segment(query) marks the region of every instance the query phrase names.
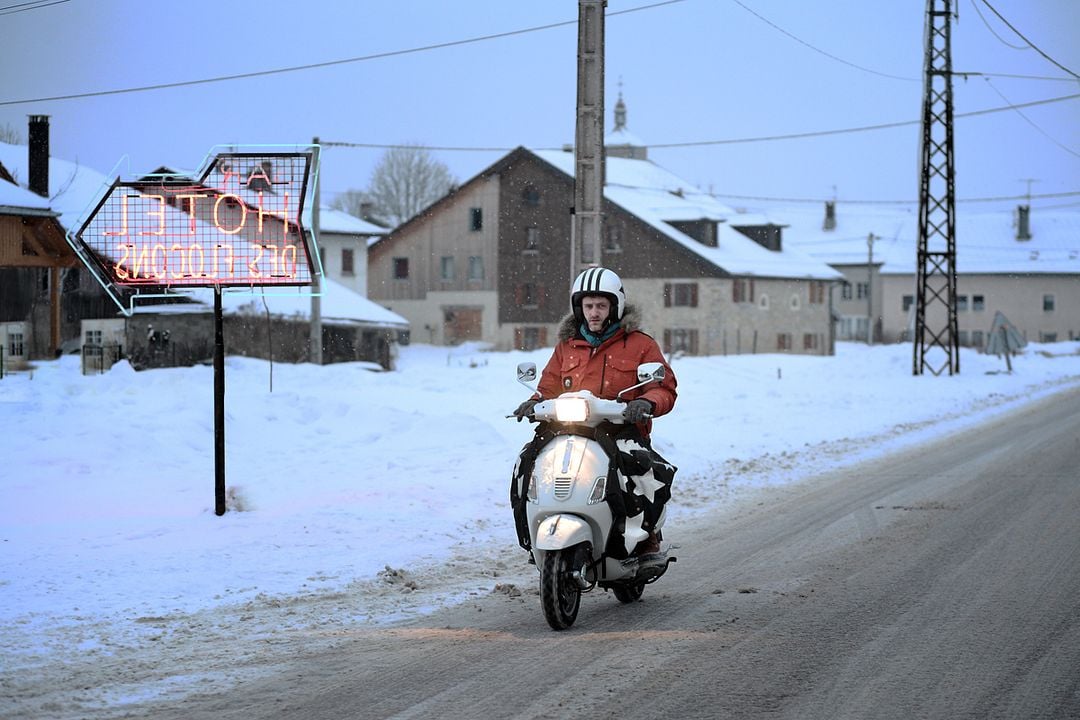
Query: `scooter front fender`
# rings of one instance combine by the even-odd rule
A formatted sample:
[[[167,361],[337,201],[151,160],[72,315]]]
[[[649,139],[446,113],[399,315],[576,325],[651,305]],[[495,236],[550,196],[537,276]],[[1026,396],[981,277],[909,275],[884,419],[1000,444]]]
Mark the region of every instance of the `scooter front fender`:
[[[534,545],[534,549],[546,551],[565,549],[584,542],[591,542],[593,538],[591,528],[585,520],[575,515],[563,514],[557,514],[547,517],[538,524]]]

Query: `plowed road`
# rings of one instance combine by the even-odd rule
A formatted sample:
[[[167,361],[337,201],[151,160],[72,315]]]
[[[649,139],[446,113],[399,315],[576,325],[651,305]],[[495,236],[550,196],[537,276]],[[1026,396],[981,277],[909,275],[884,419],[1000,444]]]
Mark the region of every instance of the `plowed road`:
[[[228,694],[188,699],[181,706],[129,708],[134,716],[200,718],[620,718],[787,718],[803,720],[950,718],[1080,718],[1080,391],[1063,393],[971,433],[792,487],[763,492],[750,503],[720,511],[708,524],[672,529],[668,538],[680,544],[678,564],[636,604],[624,606],[600,591],[585,596],[576,626],[561,633],[547,629],[535,594],[513,597],[496,594],[395,627],[362,629],[328,653],[298,655],[277,677],[241,685]]]

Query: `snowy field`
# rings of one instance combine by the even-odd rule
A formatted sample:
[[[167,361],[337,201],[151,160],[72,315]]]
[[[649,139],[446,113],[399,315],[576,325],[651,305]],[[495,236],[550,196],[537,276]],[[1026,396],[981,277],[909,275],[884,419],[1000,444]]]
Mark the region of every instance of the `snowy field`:
[[[214,515],[213,369],[205,367],[135,372],[124,363],[101,375],[82,376],[78,357],[70,356],[0,379],[0,713],[49,706],[20,704],[27,672],[64,683],[54,666],[75,661],[103,663],[147,642],[196,642],[210,626],[227,635],[221,616],[246,621],[268,637],[292,627],[387,622],[500,588],[500,576],[525,572],[525,554],[517,547],[506,495],[515,454],[531,435],[531,426],[505,418],[529,392],[516,382],[515,366],[528,359],[542,366],[551,352],[491,353],[471,345],[453,349],[416,345],[403,348],[396,373],[371,372],[364,364],[287,365],[230,356],[226,363],[226,473],[230,512]],[[1007,374],[1004,359],[963,350],[959,376],[911,376],[912,346],[839,345],[836,357],[769,355],[674,359],[680,394],[675,410],[655,423],[654,443],[678,467],[667,537],[677,542],[679,521],[766,486],[784,484],[932,439],[1015,409],[1024,403],[1080,384],[1080,342],[1029,345]],[[138,689],[134,678],[128,695],[102,694],[94,701],[103,706],[166,693],[168,688]]]

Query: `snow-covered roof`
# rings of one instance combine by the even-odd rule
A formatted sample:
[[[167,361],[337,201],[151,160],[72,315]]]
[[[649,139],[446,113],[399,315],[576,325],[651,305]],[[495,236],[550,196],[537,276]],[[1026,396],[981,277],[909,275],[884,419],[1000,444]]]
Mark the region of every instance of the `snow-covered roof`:
[[[1080,212],[1031,208],[1029,217],[1030,239],[1018,240],[1015,211],[969,212],[962,208],[956,214],[956,267],[958,273],[1001,274],[1080,274]],[[791,230],[784,236],[788,242],[818,259],[834,265],[865,265],[868,259],[867,237],[874,234],[873,254],[875,264],[880,263],[882,274],[912,274],[916,272],[918,235],[918,216],[914,210],[865,208],[856,206],[846,206],[838,202],[836,208],[836,228],[830,231],[822,229],[824,210],[822,206],[772,209],[771,214],[791,224]]]
[[[61,225],[67,230],[71,230],[82,214],[104,191],[109,182],[105,175],[78,163],[51,157],[49,161],[49,199],[44,199],[46,207],[58,214]],[[0,142],[0,162],[14,175],[23,187],[29,175],[28,166],[28,146]]]
[[[405,318],[371,301],[334,280],[323,278],[320,305],[322,322],[333,323],[373,325],[404,329],[410,325]],[[265,288],[238,291],[227,289],[222,293],[222,312],[227,315],[264,315],[268,306],[271,316],[309,320],[311,316],[311,297],[307,288]],[[182,303],[135,306],[135,313],[153,313],[158,314],[208,312],[213,308],[213,290],[209,288],[184,289],[175,293],[190,298],[195,303]]]
[[[0,178],[0,214],[11,215],[52,215],[47,199],[17,185]]]
[[[842,275],[824,262],[787,245],[786,239],[780,251],[772,251],[732,228],[736,226],[785,223],[771,220],[762,215],[744,216],[714,197],[697,189],[690,183],[648,160],[607,157],[605,197],[653,227],[664,235],[719,268],[736,275],[789,278],[836,279]],[[670,221],[704,220],[717,221],[718,247],[709,247],[671,226]],[[573,153],[554,151],[534,151],[535,155],[572,177],[574,173]]]
[[[369,236],[379,236],[387,234],[389,230],[362,219],[349,214],[341,210],[334,209],[324,206],[320,206],[319,219],[319,232],[325,232]]]
[[[645,147],[645,143],[638,137],[629,131],[624,126],[613,130],[604,137],[604,146],[624,146]]]

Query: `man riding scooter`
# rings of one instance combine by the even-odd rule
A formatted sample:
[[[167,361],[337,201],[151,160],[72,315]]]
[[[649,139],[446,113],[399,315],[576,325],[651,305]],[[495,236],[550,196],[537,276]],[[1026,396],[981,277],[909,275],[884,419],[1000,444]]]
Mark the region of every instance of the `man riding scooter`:
[[[644,363],[660,363],[664,368],[663,379],[625,394],[626,407],[622,415],[630,425],[625,425],[617,439],[631,441],[647,455],[643,467],[662,466],[674,469],[653,452],[649,441],[652,419],[672,411],[677,396],[675,376],[654,339],[639,329],[638,319],[633,307],[627,304],[622,281],[614,271],[598,267],[585,270],[574,281],[571,291],[571,313],[560,323],[557,346],[542,373],[535,395],[513,411],[519,421],[532,415],[534,406],[540,401],[554,398],[563,393],[586,390],[603,399],[617,399],[621,391],[638,384],[637,368]],[[650,533],[631,552],[644,562],[660,552],[660,538],[655,528],[643,526]],[[655,521],[670,495],[670,476],[661,491],[652,493],[647,515]],[[641,497],[626,497],[626,503],[642,503]],[[632,508],[625,508],[626,515],[636,514]],[[641,458],[635,460],[642,467]]]

